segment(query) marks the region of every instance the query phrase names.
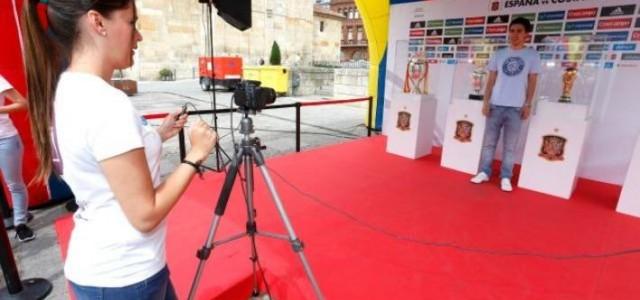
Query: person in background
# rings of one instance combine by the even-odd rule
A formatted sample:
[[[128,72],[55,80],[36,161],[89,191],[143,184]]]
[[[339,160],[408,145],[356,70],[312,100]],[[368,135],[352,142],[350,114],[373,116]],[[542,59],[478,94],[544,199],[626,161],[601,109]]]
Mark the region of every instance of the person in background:
[[[27,100],[16,90],[11,85],[1,74],[0,77],[0,170],[5,181],[12,198],[13,208],[13,222],[15,229],[17,239],[22,242],[34,240],[36,236],[32,229],[25,224],[28,222],[28,192],[22,176],[23,145],[17,130],[10,119],[9,114],[15,112],[27,109]],[[10,99],[11,103],[6,103],[6,99]]]
[[[205,122],[199,121],[191,126],[189,135],[191,148],[183,162],[162,183],[159,172],[162,143],[177,134],[185,124],[187,116],[176,112],[169,114],[159,128],[147,126],[126,95],[109,84],[114,70],[132,67],[134,52],[142,37],[136,28],[137,16],[135,2],[130,0],[27,0],[24,6],[22,21],[29,93],[30,118],[38,155],[42,162],[38,170],[38,178],[44,180],[53,170],[53,149],[57,149],[62,176],[75,195],[78,208],[73,217],[74,223],[65,263],[64,272],[77,299],[175,299],[176,295],[170,280],[165,254],[166,218],[196,173],[201,172],[200,164],[209,154],[217,142],[217,135]],[[49,28],[44,29],[38,15],[40,9],[45,10]],[[68,67],[60,74],[59,61],[69,61]]]
[[[503,152],[500,179],[500,188],[507,193],[513,190],[511,181],[515,157],[515,150],[523,122],[528,118],[530,114],[536,87],[538,74],[542,71],[539,55],[534,49],[525,46],[527,37],[532,30],[532,26],[529,20],[524,18],[516,18],[509,24],[509,47],[497,51],[491,56],[488,66],[489,74],[482,111],[483,115],[487,118],[479,169],[479,173],[472,178],[470,182],[478,184],[489,181],[492,171],[492,164],[501,131],[503,136]]]

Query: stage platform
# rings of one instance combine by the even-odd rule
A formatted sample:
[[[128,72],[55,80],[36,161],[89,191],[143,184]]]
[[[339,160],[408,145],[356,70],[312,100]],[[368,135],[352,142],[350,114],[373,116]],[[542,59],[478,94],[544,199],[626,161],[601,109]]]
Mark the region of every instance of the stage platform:
[[[385,137],[375,137],[270,159],[267,163],[296,231],[306,244],[305,252],[327,299],[632,299],[640,297],[640,285],[636,283],[640,275],[640,219],[616,213],[615,208],[621,187],[581,179],[570,201],[518,188],[510,194],[499,190],[497,179],[482,185],[469,184],[469,175],[440,167],[439,153],[414,161],[385,153]],[[224,175],[210,173],[202,180],[196,178],[169,217],[168,258],[172,279],[181,299],[186,298],[198,261],[194,255],[205,240]],[[251,269],[248,240],[244,239],[214,249],[201,282],[198,299],[248,299],[251,285]],[[274,299],[313,299],[313,293],[297,257],[287,242],[258,238],[258,251]],[[259,230],[284,233],[284,229],[259,174],[256,170],[256,205]],[[244,230],[246,217],[242,193],[238,182],[218,234],[220,238]],[[69,216],[56,221],[59,240],[65,254],[72,223]]]

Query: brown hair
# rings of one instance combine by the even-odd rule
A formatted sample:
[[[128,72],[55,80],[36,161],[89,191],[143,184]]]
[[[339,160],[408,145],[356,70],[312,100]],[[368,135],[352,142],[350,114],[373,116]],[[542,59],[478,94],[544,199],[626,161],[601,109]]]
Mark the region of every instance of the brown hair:
[[[50,133],[53,115],[53,100],[57,83],[61,72],[61,67],[64,61],[70,61],[72,49],[76,46],[78,35],[78,19],[89,11],[94,10],[105,16],[116,10],[125,8],[132,0],[27,0],[23,5],[23,14],[21,24],[24,41],[24,56],[27,76],[29,111],[31,129],[35,144],[36,152],[41,162],[36,173],[35,181],[46,181],[52,170],[52,145]],[[44,5],[49,29],[45,30],[38,16],[38,5]]]

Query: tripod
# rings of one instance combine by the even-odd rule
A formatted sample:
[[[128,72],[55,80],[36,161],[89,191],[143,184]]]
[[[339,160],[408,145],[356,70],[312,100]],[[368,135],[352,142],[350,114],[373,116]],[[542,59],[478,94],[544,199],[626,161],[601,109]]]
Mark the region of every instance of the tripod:
[[[304,244],[297,236],[287,215],[278,193],[269,174],[261,151],[262,147],[258,138],[252,138],[250,134],[254,132],[252,119],[248,116],[248,112],[246,109],[240,124],[240,132],[242,136],[241,144],[235,144],[235,152],[221,191],[215,210],[214,216],[205,244],[198,250],[196,255],[199,259],[199,264],[187,299],[191,300],[195,298],[205,263],[215,246],[221,245],[247,236],[251,243],[251,258],[253,270],[253,284],[252,297],[258,297],[259,293],[257,270],[259,266],[258,255],[255,244],[256,235],[289,241],[294,252],[298,254],[307,277],[311,284],[317,299],[324,299],[310,266],[303,252]],[[223,240],[213,241],[221,219],[224,214],[240,165],[244,165],[246,179],[245,183],[247,212],[248,218],[245,232],[234,235]],[[288,235],[265,232],[258,232],[255,217],[255,212],[253,200],[253,168],[254,162],[259,169],[266,183],[272,199],[285,226]]]

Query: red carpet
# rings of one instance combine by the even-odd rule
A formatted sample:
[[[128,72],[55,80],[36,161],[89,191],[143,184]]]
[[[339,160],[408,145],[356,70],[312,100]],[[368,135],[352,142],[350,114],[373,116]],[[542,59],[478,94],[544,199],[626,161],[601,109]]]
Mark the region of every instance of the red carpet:
[[[614,209],[621,187],[580,179],[575,195],[568,201],[521,189],[508,193],[500,192],[497,181],[478,186],[468,183],[469,175],[441,168],[438,154],[415,161],[385,154],[385,137],[376,137],[272,159],[267,162],[295,229],[306,245],[305,252],[327,299],[631,299],[640,296],[640,253],[602,257],[590,257],[639,248],[640,219],[617,214]],[[211,173],[204,181],[196,179],[169,218],[168,256],[173,281],[181,298],[186,298],[197,262],[195,251],[204,243],[223,176]],[[248,239],[243,239],[215,249],[208,263],[199,291],[199,299],[247,299],[251,284]],[[276,299],[313,299],[313,295],[298,259],[287,242],[258,238],[258,248],[271,290]],[[259,229],[284,233],[283,227],[257,171],[256,202]],[[238,184],[219,231],[218,238],[243,230],[245,219],[241,190]],[[68,217],[56,222],[60,243],[66,248],[72,223]],[[315,200],[302,194],[283,181],[276,172],[303,192],[313,196]]]

